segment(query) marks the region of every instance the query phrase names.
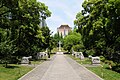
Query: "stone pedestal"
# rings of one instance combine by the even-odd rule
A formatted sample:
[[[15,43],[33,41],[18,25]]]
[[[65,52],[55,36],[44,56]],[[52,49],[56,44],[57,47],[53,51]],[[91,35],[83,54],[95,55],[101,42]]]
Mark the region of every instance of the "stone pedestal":
[[[30,57],[22,57],[21,64],[29,64],[30,63],[29,59],[32,59],[32,56],[28,56]]]
[[[63,54],[63,52],[56,52],[56,54]]]
[[[45,52],[41,52],[37,53],[37,57],[36,55],[37,59],[42,59],[47,57],[49,55]]]
[[[100,57],[92,57],[92,65],[100,65]]]

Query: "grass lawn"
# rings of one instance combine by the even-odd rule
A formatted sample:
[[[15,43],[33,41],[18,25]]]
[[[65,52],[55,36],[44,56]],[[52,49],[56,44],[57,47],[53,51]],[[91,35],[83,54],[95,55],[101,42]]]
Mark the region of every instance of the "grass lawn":
[[[81,60],[78,58],[76,58],[71,55],[68,56],[70,57],[76,61],[77,62],[81,64],[91,64],[91,61],[87,58],[83,59],[85,60]]]
[[[40,59],[42,60],[35,60],[31,61],[31,64],[37,64],[38,65],[45,61],[45,59]]]
[[[23,66],[13,64],[9,64],[10,67],[8,68],[3,67],[2,63],[1,65],[0,63],[0,80],[16,80],[28,72],[33,69],[33,67]]]
[[[15,64],[9,64],[7,65],[11,67],[7,68],[3,67],[3,64],[0,64],[0,80],[17,80],[22,76],[34,68],[34,66],[23,66]],[[43,60],[31,61],[31,64],[36,65],[38,65],[45,61],[45,59],[41,59]],[[53,55],[55,54],[51,54],[51,58]]]
[[[104,64],[103,67],[87,67],[87,68],[99,76],[105,80],[120,80],[120,73],[118,73],[109,69],[108,70],[108,65]]]
[[[58,48],[53,48],[51,52],[54,53],[59,52]],[[62,52],[66,52],[62,47],[61,50]]]
[[[96,74],[105,80],[120,80],[120,73],[118,73],[109,69],[109,66],[106,64],[102,63],[102,66],[104,67],[99,66],[95,67],[85,67]],[[78,58],[76,58],[71,55],[68,55],[73,59],[77,61],[75,62],[77,62],[84,65],[88,64],[89,66],[91,63],[91,61],[87,58],[83,59],[85,60],[81,60]]]

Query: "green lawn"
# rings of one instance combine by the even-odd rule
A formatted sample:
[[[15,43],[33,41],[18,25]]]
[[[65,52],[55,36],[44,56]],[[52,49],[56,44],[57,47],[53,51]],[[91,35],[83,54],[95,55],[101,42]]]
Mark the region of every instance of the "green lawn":
[[[47,58],[43,58],[39,60],[35,60],[31,61],[30,60],[31,64],[35,65],[34,64],[38,65],[47,60]]]
[[[78,58],[76,58],[71,55],[68,56],[70,57],[78,62],[78,63],[83,64],[91,64],[91,61],[87,58],[83,59],[85,60],[81,60]]]
[[[103,67],[87,67],[88,69],[95,73],[99,76],[105,80],[120,80],[120,73],[118,73],[109,69],[106,69],[109,67],[104,66],[107,64],[104,64]]]
[[[0,80],[18,80],[18,78],[19,78],[34,68],[34,65],[38,65],[45,61],[45,59],[41,59],[43,60],[31,61],[31,64],[33,64],[33,66],[24,66],[13,64],[9,64],[7,65],[11,67],[7,68],[3,67],[3,64],[0,64]],[[53,55],[55,54],[51,54],[51,58]]]
[[[109,66],[106,64],[102,63],[102,65],[103,67],[100,66],[96,67],[85,67],[90,70],[105,80],[120,80],[120,73],[118,73],[109,69]],[[75,62],[77,62],[84,65],[88,64],[89,66],[91,63],[91,61],[87,58],[86,58],[83,60],[78,59],[80,58],[76,58],[71,55],[68,56],[75,60],[77,61]]]
[[[3,67],[2,63],[1,65],[0,63],[0,80],[16,80],[28,72],[33,69],[33,67],[23,66],[13,64],[9,64],[10,67],[8,68]]]

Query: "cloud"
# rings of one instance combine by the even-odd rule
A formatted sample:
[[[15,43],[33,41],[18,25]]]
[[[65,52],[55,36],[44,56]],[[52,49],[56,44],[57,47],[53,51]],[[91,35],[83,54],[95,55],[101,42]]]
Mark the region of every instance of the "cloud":
[[[53,31],[54,31],[55,34],[57,30],[57,26],[58,27],[62,24],[67,24],[71,27],[74,27],[74,24],[73,23],[75,19],[76,14],[80,11],[82,10],[82,2],[85,0],[70,0],[72,1],[68,0],[37,0],[44,3],[46,4],[44,5],[47,5],[49,9],[52,13],[52,16],[46,20],[49,28]]]

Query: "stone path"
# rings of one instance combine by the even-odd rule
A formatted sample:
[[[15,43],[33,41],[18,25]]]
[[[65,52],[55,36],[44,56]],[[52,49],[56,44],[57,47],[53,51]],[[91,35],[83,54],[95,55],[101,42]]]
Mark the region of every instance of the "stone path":
[[[93,73],[88,70],[81,65],[76,62],[67,56],[63,54],[61,55],[56,55],[49,61],[47,61],[41,64],[36,68],[18,80],[103,80],[97,76]]]

